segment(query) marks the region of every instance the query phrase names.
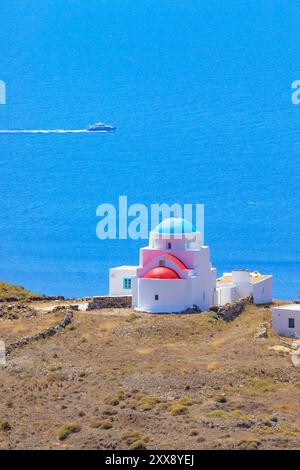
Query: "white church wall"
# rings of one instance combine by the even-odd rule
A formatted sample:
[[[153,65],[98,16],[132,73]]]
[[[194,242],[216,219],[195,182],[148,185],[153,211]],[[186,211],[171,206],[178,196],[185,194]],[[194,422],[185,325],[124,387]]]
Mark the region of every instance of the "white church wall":
[[[205,306],[205,309],[208,309],[215,305],[215,296],[216,278],[216,271],[215,269],[211,269],[211,280],[208,291],[206,299],[207,299],[207,302]]]
[[[189,273],[189,271],[181,269],[177,263],[173,260],[165,256],[167,253],[165,251],[161,252],[159,250],[155,250],[157,251],[161,254],[158,254],[147,262],[143,267],[139,268],[138,267],[137,273],[138,277],[144,277],[146,273],[152,269],[153,268],[159,266],[164,266],[172,269],[173,270],[178,274],[180,278],[184,278],[188,277]],[[175,256],[173,252],[171,254]],[[159,263],[163,262],[163,264]]]
[[[200,249],[202,245],[202,236],[200,232],[196,232],[195,238],[189,238],[187,241],[187,248],[190,249]]]
[[[201,310],[207,310],[215,304],[216,271],[216,268],[211,268],[210,257],[210,250],[208,246],[203,246],[200,250],[196,252],[195,257],[195,263],[194,272],[196,276],[195,279],[196,286],[193,292],[193,303],[201,308]]]
[[[201,249],[194,252],[194,270],[195,274],[203,276],[203,272],[204,273],[208,272],[211,268],[210,259],[210,251],[209,247],[205,246],[204,245]]]
[[[132,308],[136,308],[138,304],[138,283],[136,275],[135,275],[133,276],[132,277]]]
[[[216,274],[216,270],[210,268],[207,270],[202,272],[202,275],[196,276],[191,277],[191,288],[189,288],[189,296],[191,300],[192,305],[196,305],[203,311],[207,310],[215,304],[215,296]]]
[[[196,304],[202,310],[208,310],[215,302],[216,270],[211,268],[209,247],[204,246],[197,250],[171,250],[169,251],[156,249],[152,249],[148,247],[142,249],[141,252],[140,264],[144,267],[137,270],[138,280],[137,294],[140,299],[136,302],[137,308],[144,309],[150,311],[159,307],[160,311],[167,311],[168,307],[172,311],[181,311]],[[176,291],[174,291],[174,285],[172,280],[145,280],[147,284],[144,283],[143,276],[153,267],[158,266],[160,257],[163,259],[165,254],[170,254],[176,257],[180,260],[189,268],[194,268],[195,275],[188,277],[188,273],[183,271],[173,262],[166,258],[165,266],[173,269],[180,275],[181,279],[187,277],[186,291],[184,298],[182,291],[177,292],[177,285],[179,285],[176,280]],[[154,286],[153,281],[159,283],[163,286],[164,292],[160,291],[159,297],[161,301],[153,303],[153,293],[150,286]],[[169,291],[166,287],[168,281],[172,287]],[[147,293],[145,290],[145,285],[147,285]],[[179,300],[176,296],[179,295]]]
[[[150,245],[154,248],[163,250],[170,249],[181,249],[181,250],[185,249],[186,242],[184,238],[175,239],[174,237],[170,236],[166,239],[161,237],[153,240],[153,243]]]
[[[156,259],[157,257],[168,253],[178,258],[189,268],[193,269],[194,265],[198,262],[197,259],[198,253],[202,250],[193,251],[167,250],[152,249],[152,248],[147,247],[141,249],[140,254],[140,266],[144,266],[148,264],[152,260]]]
[[[182,279],[174,280],[168,280],[137,278],[139,295],[137,309],[144,311],[154,312],[179,312],[184,310],[187,308],[186,295],[187,280]]]
[[[159,235],[155,232],[150,232],[149,247],[166,250],[167,249],[181,250],[192,249],[201,249],[201,233],[197,232],[184,234],[175,234],[177,235],[171,234],[159,234]]]

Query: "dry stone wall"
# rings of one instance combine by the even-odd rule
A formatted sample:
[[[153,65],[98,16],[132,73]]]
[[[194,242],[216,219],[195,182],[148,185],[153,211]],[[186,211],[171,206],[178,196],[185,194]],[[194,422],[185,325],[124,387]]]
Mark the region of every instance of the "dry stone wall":
[[[213,308],[212,310],[216,312],[217,316],[225,321],[231,321],[238,317],[243,311],[245,309],[246,305],[253,303],[253,298],[251,295],[244,298],[238,300],[232,303],[229,303],[219,307]]]
[[[62,320],[56,325],[48,328],[43,331],[31,336],[27,336],[23,337],[19,340],[10,344],[6,348],[6,355],[10,354],[13,350],[21,348],[26,345],[34,341],[36,341],[50,337],[58,333],[63,331],[66,327],[68,325],[73,321],[73,314],[72,310],[67,309],[64,313]]]
[[[118,297],[108,296],[101,296],[99,297],[94,297],[93,300],[88,303],[87,311],[88,310],[107,308],[130,308],[132,305],[132,297],[130,296],[122,296]]]
[[[59,300],[65,300],[65,297],[63,296],[33,296],[31,297],[26,297],[22,298],[18,297],[0,297],[0,302],[16,302],[23,301],[21,302],[36,301],[41,301],[46,300],[50,301]]]

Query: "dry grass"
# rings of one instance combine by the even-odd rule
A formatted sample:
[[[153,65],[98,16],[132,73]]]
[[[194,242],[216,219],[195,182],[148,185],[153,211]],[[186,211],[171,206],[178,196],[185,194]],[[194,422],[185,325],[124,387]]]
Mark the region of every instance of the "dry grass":
[[[58,433],[58,436],[59,440],[64,440],[71,434],[79,432],[81,429],[80,425],[74,422],[69,422],[71,423],[66,423],[65,425],[61,427]]]
[[[25,289],[24,287],[20,286],[13,285],[2,281],[0,281],[0,297],[6,299],[4,298],[8,298],[12,297],[20,299],[24,299],[38,295],[30,291]]]
[[[113,426],[112,422],[112,418],[108,418],[104,419],[96,419],[91,421],[89,425],[90,425],[91,428],[97,428],[106,429],[111,429]]]
[[[263,341],[253,340],[258,323],[271,321],[271,309],[249,306],[240,317],[229,324],[202,314],[186,315],[136,315],[129,309],[107,309],[90,313],[74,312],[74,326],[51,338],[33,343],[10,355],[7,365],[1,370],[2,378],[0,409],[0,421],[9,423],[10,428],[0,429],[0,447],[18,449],[61,448],[76,449],[180,449],[198,448],[205,449],[243,449],[300,448],[300,419],[297,405],[300,399],[300,370],[294,367],[289,356],[280,356],[268,348],[279,343],[278,337],[271,336]],[[61,314],[50,313],[43,310],[35,317],[26,320],[2,321],[4,337],[16,339],[22,334],[32,334],[56,323]],[[270,417],[275,414],[278,421],[270,423]]]
[[[185,415],[189,413],[189,411],[188,407],[179,403],[176,403],[171,405],[170,410],[171,415],[176,416],[181,415]]]
[[[207,369],[209,372],[218,370],[219,368],[220,370],[220,363],[216,361],[214,362],[208,363],[207,365]]]

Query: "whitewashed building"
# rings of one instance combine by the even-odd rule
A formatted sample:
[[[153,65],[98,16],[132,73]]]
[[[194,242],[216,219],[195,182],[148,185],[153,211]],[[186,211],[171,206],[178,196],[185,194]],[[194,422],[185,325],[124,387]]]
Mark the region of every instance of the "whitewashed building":
[[[275,333],[284,336],[289,337],[300,338],[300,304],[289,304],[287,305],[278,306],[272,308],[272,328]]]
[[[216,288],[217,295],[216,304],[221,305],[232,302],[248,295],[252,295],[254,304],[267,304],[272,302],[272,275],[261,275],[258,271],[252,272],[245,269],[236,269],[229,273],[224,273],[222,277],[218,278]]]
[[[120,267],[111,268],[109,271],[109,296],[124,296],[132,294],[132,278],[136,273],[138,266],[118,266]]]
[[[150,232],[149,245],[140,250],[139,266],[122,266],[110,269],[109,288],[109,296],[115,296],[132,295],[132,305],[136,310],[150,312],[180,312],[196,306],[202,310],[207,310],[214,305],[221,305],[232,302],[252,293],[255,303],[270,303],[272,299],[272,275],[262,275],[257,272],[251,273],[246,270],[235,270],[230,273],[225,273],[222,278],[216,279],[216,269],[212,267],[209,247],[202,245],[201,234],[194,229],[191,223],[184,219],[173,217],[162,221],[154,230]]]

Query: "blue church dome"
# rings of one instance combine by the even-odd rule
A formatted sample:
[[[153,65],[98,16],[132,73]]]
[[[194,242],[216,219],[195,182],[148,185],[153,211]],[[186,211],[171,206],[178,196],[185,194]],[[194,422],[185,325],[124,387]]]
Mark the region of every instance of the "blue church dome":
[[[196,232],[195,228],[193,226],[190,222],[185,219],[175,217],[171,217],[171,218],[164,219],[162,222],[155,227],[154,232],[161,234],[166,234],[187,233],[192,233]]]

